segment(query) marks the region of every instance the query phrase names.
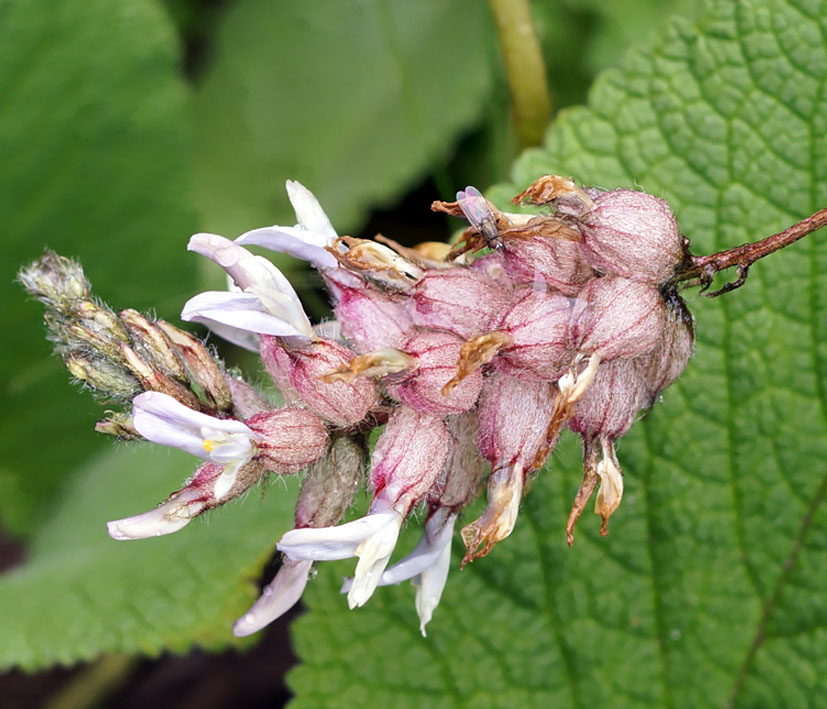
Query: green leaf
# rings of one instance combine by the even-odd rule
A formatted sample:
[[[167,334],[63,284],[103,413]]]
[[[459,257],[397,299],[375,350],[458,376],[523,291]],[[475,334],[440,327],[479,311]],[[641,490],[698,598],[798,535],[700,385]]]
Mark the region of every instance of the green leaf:
[[[557,109],[584,101],[594,76],[601,70],[617,65],[622,55],[632,43],[647,39],[663,26],[667,17],[674,14],[690,18],[701,5],[683,0],[625,0],[621,2],[610,0],[560,0],[553,2],[534,0],[532,6],[546,64],[553,105]]]
[[[299,179],[318,196],[337,228],[345,232],[358,226],[370,206],[384,204],[421,178],[435,158],[444,155],[460,134],[479,118],[492,85],[493,40],[486,3],[462,0],[449,3],[321,0],[310,3],[299,0],[265,3],[243,0],[230,9],[219,38],[216,58],[195,101],[199,127],[199,177],[198,202],[206,228],[230,235],[275,222],[294,222],[284,189],[285,178]]]
[[[75,478],[58,514],[36,535],[28,562],[0,578],[0,613],[3,617],[3,642],[0,648],[0,670],[16,665],[32,671],[55,664],[69,665],[112,652],[159,654],[165,649],[182,652],[194,645],[215,649],[234,643],[231,624],[247,609],[258,594],[255,581],[277,537],[291,526],[296,481],[274,479],[264,496],[255,488],[240,502],[233,502],[198,519],[174,535],[132,542],[114,541],[106,535],[106,521],[150,510],[168,491],[178,488],[196,462],[191,456],[148,445],[135,445],[104,454]]]
[[[289,675],[297,708],[323,705],[454,706],[559,706],[688,707],[733,705],[747,707],[815,706],[827,688],[827,608],[823,590],[827,561],[827,309],[827,240],[822,232],[756,265],[745,288],[714,301],[690,295],[698,336],[697,352],[683,377],[623,441],[619,453],[626,477],[625,497],[605,539],[599,537],[596,517],[584,515],[572,550],[565,546],[564,524],[581,476],[577,441],[567,436],[527,497],[513,536],[460,574],[455,569],[425,640],[418,637],[411,588],[381,589],[366,607],[351,613],[336,592],[339,575],[352,572],[353,564],[326,565],[306,597],[312,610],[295,625],[295,643],[303,664]],[[697,254],[733,246],[777,231],[827,205],[827,3],[775,0],[763,3],[711,3],[697,25],[675,20],[653,46],[631,51],[621,70],[603,73],[592,90],[587,107],[564,111],[549,131],[546,147],[522,156],[504,193],[513,195],[543,173],[559,173],[602,187],[638,186],[669,199]]]
[[[0,507],[4,523],[17,533],[32,532],[73,467],[101,443],[89,432],[101,409],[68,385],[69,378],[44,339],[41,306],[29,300],[14,280],[18,268],[40,256],[44,246],[82,260],[97,292],[115,307],[154,307],[171,318],[193,286],[193,258],[185,253],[185,241],[196,225],[186,200],[191,153],[185,111],[186,91],[177,76],[178,50],[167,19],[153,0],[114,4],[107,1],[4,0],[0,5],[0,95],[4,96],[0,124],[0,211],[4,236],[4,254],[0,268],[0,297],[4,305],[0,319],[5,344],[0,355],[3,409],[0,419]]]

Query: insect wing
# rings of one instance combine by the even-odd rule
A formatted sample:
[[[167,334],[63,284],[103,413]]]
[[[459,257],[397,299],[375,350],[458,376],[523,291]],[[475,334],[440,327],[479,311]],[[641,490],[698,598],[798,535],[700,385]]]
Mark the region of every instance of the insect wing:
[[[457,192],[457,201],[468,221],[476,228],[480,230],[485,220],[489,219],[497,222],[487,202],[478,189],[470,185],[466,190]]]
[[[457,196],[457,202],[468,221],[486,240],[490,246],[500,246],[499,231],[497,227],[497,219],[486,200],[476,187],[468,186],[465,191],[458,191]]]

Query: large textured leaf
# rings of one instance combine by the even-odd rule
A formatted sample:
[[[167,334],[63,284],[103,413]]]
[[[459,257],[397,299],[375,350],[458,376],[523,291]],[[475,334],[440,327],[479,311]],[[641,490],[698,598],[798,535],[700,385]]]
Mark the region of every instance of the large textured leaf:
[[[19,533],[33,530],[70,470],[101,442],[89,432],[98,407],[70,387],[64,369],[51,356],[43,336],[42,311],[13,281],[19,266],[38,257],[45,246],[82,260],[98,292],[116,307],[152,307],[172,316],[192,284],[192,260],[183,247],[195,224],[187,202],[190,147],[185,126],[184,87],[176,77],[176,46],[167,19],[153,0],[113,3],[103,0],[2,0],[0,7],[0,208],[4,250],[0,270],[1,325],[4,343],[0,353],[3,405],[0,420],[0,508],[4,523]]]
[[[626,475],[626,494],[606,540],[598,536],[596,519],[582,519],[573,550],[566,547],[562,528],[580,477],[576,441],[567,439],[528,496],[513,536],[462,573],[454,572],[425,640],[418,637],[411,589],[381,589],[368,606],[350,614],[336,592],[338,578],[353,565],[328,565],[307,597],[312,610],[296,626],[295,639],[303,664],[290,675],[296,707],[362,704],[396,706],[725,706],[818,706],[827,686],[827,601],[827,513],[823,507],[827,467],[827,238],[820,233],[757,266],[744,289],[717,300],[689,299],[697,320],[698,349],[683,378],[619,448]],[[565,112],[550,130],[546,147],[520,159],[505,193],[513,194],[545,171],[575,176],[586,184],[639,186],[669,199],[698,253],[765,236],[827,205],[827,3],[774,0],[765,3],[721,2],[709,6],[696,26],[678,21],[651,47],[631,52],[622,70],[601,75],[586,107]]]
[[[231,626],[257,595],[255,580],[277,537],[291,526],[295,487],[292,481],[274,481],[264,497],[255,489],[241,502],[235,502],[196,520],[175,535],[142,541],[116,542],[106,535],[105,521],[146,511],[182,482],[197,461],[190,456],[144,444],[106,453],[76,477],[59,513],[37,534],[27,563],[0,578],[0,612],[3,618],[3,641],[0,647],[0,670],[13,665],[31,669],[92,659],[106,652],[158,654],[165,648],[180,652],[194,644],[215,648],[233,642]]]
[[[353,229],[371,205],[386,202],[423,175],[429,164],[447,150],[459,134],[478,118],[491,88],[493,39],[486,4],[469,0],[449,2],[388,2],[384,0],[289,0],[271,3],[242,0],[231,10],[223,26],[214,63],[197,98],[200,161],[198,204],[208,229],[234,235],[255,226],[293,219],[284,190],[285,177],[299,179],[314,191],[337,226],[343,230]]]

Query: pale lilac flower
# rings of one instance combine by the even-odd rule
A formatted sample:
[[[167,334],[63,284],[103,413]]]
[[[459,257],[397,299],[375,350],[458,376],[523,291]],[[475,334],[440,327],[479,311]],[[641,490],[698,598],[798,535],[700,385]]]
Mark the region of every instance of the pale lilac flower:
[[[107,523],[108,531],[112,538],[118,540],[140,539],[171,534],[178,531],[203,512],[224,503],[215,496],[216,483],[224,473],[224,466],[211,462],[204,462],[195,472],[184,488],[172,494],[167,501],[150,511],[134,516],[113,521]],[[257,479],[262,471],[256,463],[250,463],[243,467],[248,478]]]
[[[416,547],[410,554],[383,572],[378,585],[383,586],[399,584],[408,579],[417,588],[415,604],[420,621],[421,635],[426,636],[425,626],[430,621],[439,602],[446,583],[450,565],[452,536],[457,515],[448,508],[439,508],[426,521],[425,530]],[[353,585],[353,579],[346,579],[341,590],[342,593],[349,592]]]
[[[260,630],[292,608],[299,600],[305,589],[313,562],[308,560],[302,561],[292,561],[286,558],[272,582],[264,588],[260,597],[242,617],[237,620],[233,627],[233,632],[236,637],[242,637],[250,635]]]
[[[369,599],[376,587],[395,547],[401,527],[407,513],[401,514],[394,509],[391,503],[384,499],[377,499],[372,505],[369,514],[352,522],[337,526],[295,529],[284,534],[276,546],[292,561],[338,560],[359,556],[353,584],[348,594],[348,603],[350,608],[362,606]]]
[[[207,501],[197,489],[186,489],[180,493],[171,497],[168,501],[149,511],[135,516],[108,522],[107,526],[109,535],[115,540],[129,540],[140,539],[171,534],[178,531],[184,527],[195,517],[206,509]]]
[[[448,456],[452,440],[449,432],[439,417],[421,414],[405,407],[399,407],[391,416],[388,424],[374,447],[370,483],[375,495],[367,516],[341,526],[295,529],[287,532],[278,543],[278,549],[294,561],[309,560],[335,560],[359,556],[352,586],[348,593],[349,608],[363,606],[373,593],[381,578],[396,544],[402,523],[414,505],[424,498],[436,480]]]
[[[298,224],[292,227],[276,225],[252,230],[245,233],[236,239],[237,244],[256,245],[282,253],[286,253],[298,259],[307,261],[321,271],[338,267],[338,260],[325,248],[332,245],[338,236],[330,221],[315,197],[308,189],[296,181],[288,180],[286,186],[289,198],[295,211]]]
[[[256,338],[249,335],[269,334],[297,342],[306,342],[316,338],[312,327],[291,284],[275,266],[264,258],[255,255],[231,241],[217,235],[204,233],[192,236],[187,248],[209,258],[222,267],[233,280],[239,291],[210,291],[197,295],[185,304],[181,316],[183,320],[201,322],[226,339],[248,348],[257,349]]]
[[[223,466],[223,472],[215,483],[214,494],[217,499],[223,498],[233,485],[240,467],[251,460],[255,453],[254,442],[258,436],[244,423],[231,419],[220,419],[192,410],[168,395],[157,392],[146,392],[133,399],[133,427],[145,438],[153,442],[181,449],[196,456]]]

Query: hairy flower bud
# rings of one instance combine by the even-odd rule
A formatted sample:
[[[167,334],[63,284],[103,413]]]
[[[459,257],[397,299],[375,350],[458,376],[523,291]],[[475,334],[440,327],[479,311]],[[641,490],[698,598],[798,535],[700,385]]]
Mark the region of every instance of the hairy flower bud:
[[[153,368],[151,364],[146,362],[129,346],[125,343],[121,343],[120,348],[128,370],[136,377],[144,391],[153,392],[159,392],[172,397],[186,406],[193,409],[199,409],[204,408],[197,396],[189,387],[184,385],[168,376],[162,371]]]
[[[194,389],[200,390],[214,409],[223,412],[227,412],[233,407],[233,396],[226,379],[219,364],[199,339],[188,332],[176,327],[161,319],[157,324],[174,345],[186,368],[186,375]]]
[[[80,300],[86,300],[90,297],[91,287],[85,276],[80,264],[46,249],[40,259],[20,270],[18,278],[28,292],[46,305],[66,315],[70,314],[75,303]]]
[[[551,384],[544,382],[528,382],[502,373],[486,379],[479,401],[477,445],[482,455],[492,462],[492,470],[488,484],[488,503],[485,511],[479,519],[462,529],[462,537],[467,549],[463,564],[485,555],[500,541],[510,535],[515,525],[527,475],[542,444],[553,412]]]
[[[91,359],[80,355],[68,355],[65,360],[66,367],[75,378],[97,391],[123,398],[128,398],[140,392],[141,386],[136,378],[128,371],[102,358]]]
[[[577,404],[573,414],[567,423],[570,429],[587,437],[607,436],[614,439],[623,436],[631,426],[638,412],[647,401],[647,389],[636,360],[626,358],[603,362],[599,365],[593,381]]]
[[[178,353],[174,349],[170,340],[163,330],[158,324],[151,322],[139,312],[133,309],[126,309],[119,313],[120,319],[130,336],[133,347],[142,359],[155,369],[184,382],[188,381],[187,373]]]
[[[681,298],[675,293],[667,301],[666,316],[662,339],[652,351],[635,359],[647,389],[649,406],[654,403],[660,392],[675,382],[685,368],[694,350],[695,339],[692,315]]]
[[[571,323],[571,334],[574,345],[579,352],[598,355],[603,361],[619,357],[631,357],[647,353],[657,345],[663,333],[666,307],[662,296],[656,287],[648,284],[617,277],[594,278],[585,286],[578,296],[572,312]]]
[[[340,435],[335,437],[327,453],[309,467],[306,477],[296,503],[295,518],[295,528],[322,527],[338,524],[344,516],[351,504],[360,484],[367,461],[367,450],[364,438],[360,435]]]
[[[475,498],[481,481],[488,470],[489,465],[479,452],[476,443],[478,428],[476,412],[467,412],[460,415],[446,418],[445,423],[453,439],[448,456],[441,472],[428,494],[428,505],[431,513],[440,508],[447,508],[453,513],[458,513]]]
[[[401,405],[394,411],[376,444],[371,459],[370,487],[374,492],[374,497],[385,499],[401,514],[405,514],[426,495],[438,477],[448,456],[452,441],[451,436],[442,420],[436,416],[421,413]]]
[[[327,430],[319,417],[309,411],[293,407],[257,413],[244,422],[257,436],[255,443],[255,459],[262,463],[267,469],[280,473],[294,473],[303,469],[320,458],[326,452],[328,445]]]
[[[231,394],[233,409],[233,414],[236,419],[243,420],[263,411],[269,410],[273,407],[268,400],[254,387],[239,377],[228,375],[225,376],[225,381]]]
[[[340,368],[353,358],[353,353],[342,345],[331,340],[319,339],[301,347],[284,347],[275,337],[261,336],[261,357],[266,369],[281,392],[287,403],[303,403],[323,419],[337,426],[352,425],[361,421],[378,400],[374,383],[368,379],[356,378],[351,381],[331,380],[322,377]]]
[[[404,299],[396,294],[383,292],[375,286],[343,269],[331,269],[324,272],[326,285],[336,300],[334,312],[342,329],[342,333],[353,345],[356,352],[361,354],[385,347],[397,347],[404,341],[413,326]]]
[[[415,363],[413,368],[388,377],[388,393],[419,412],[444,416],[461,413],[473,407],[482,388],[482,375],[479,370],[472,372],[460,382],[448,389],[444,388],[455,375],[463,341],[454,335],[446,332],[422,331],[410,337],[402,346],[406,355],[413,359]]]
[[[550,234],[544,234],[540,228],[537,234],[523,238],[513,238],[506,240],[503,252],[503,258],[506,271],[511,278],[526,283],[541,281],[569,296],[575,296],[587,281],[594,276],[593,270],[584,257],[578,242],[556,237],[554,230],[550,228]],[[549,225],[560,225],[556,220],[549,219]]]
[[[526,289],[515,303],[508,309],[499,325],[500,331],[508,335],[509,343],[500,349],[496,362],[499,370],[520,378],[544,381],[555,381],[567,370],[574,354],[569,337],[569,325],[572,309],[572,301],[560,293]]]
[[[507,306],[510,294],[495,281],[487,277],[484,270],[459,266],[449,269],[429,271],[414,287],[411,294],[411,316],[415,325],[425,328],[444,330],[466,338],[479,331],[487,329]]]
[[[592,266],[604,273],[660,285],[674,275],[676,268],[685,258],[685,243],[667,202],[646,193],[624,189],[617,189],[600,195],[595,201],[594,208],[580,217],[579,222],[583,236],[582,247],[584,256]]]

